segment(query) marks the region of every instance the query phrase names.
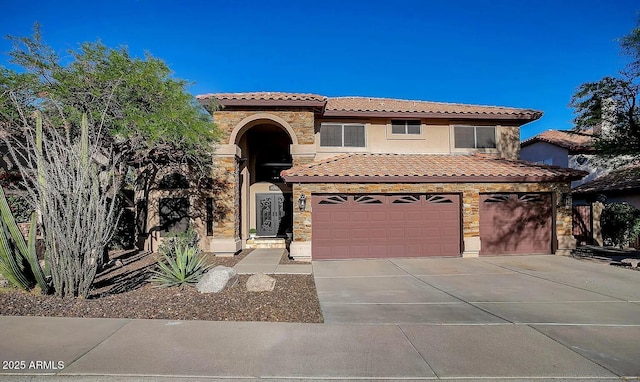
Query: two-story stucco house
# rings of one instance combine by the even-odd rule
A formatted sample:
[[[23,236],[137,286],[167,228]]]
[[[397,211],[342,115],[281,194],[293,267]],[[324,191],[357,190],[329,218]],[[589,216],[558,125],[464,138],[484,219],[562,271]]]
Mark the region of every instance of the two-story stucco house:
[[[207,216],[194,222],[204,249],[219,254],[232,254],[248,245],[250,233],[255,228],[258,238],[291,238],[290,255],[299,260],[380,257],[464,256],[566,252],[575,245],[571,230],[570,182],[585,176],[585,172],[519,161],[519,127],[541,117],[541,112],[524,109],[362,97],[326,97],[322,95],[260,92],[253,93],[210,94],[198,96],[200,103],[215,102],[223,107],[212,115],[223,136],[215,152],[216,176],[225,185],[203,203]],[[162,216],[149,216],[149,226],[162,226]],[[172,193],[163,193],[155,201],[161,204],[173,198]],[[194,204],[183,194],[182,206],[187,209]],[[153,240],[161,240],[162,228],[151,235]]]

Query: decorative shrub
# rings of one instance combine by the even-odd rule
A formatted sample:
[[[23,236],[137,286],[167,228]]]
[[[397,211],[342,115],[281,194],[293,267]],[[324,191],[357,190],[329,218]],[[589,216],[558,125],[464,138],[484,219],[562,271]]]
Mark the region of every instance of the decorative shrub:
[[[150,280],[155,283],[160,287],[164,287],[181,286],[187,284],[196,284],[210,267],[206,265],[206,256],[196,247],[181,245],[174,246],[174,255],[168,254],[162,254],[162,258],[158,260],[158,269],[152,272],[155,274]]]
[[[616,246],[623,247],[634,241],[636,237],[640,234],[640,210],[626,203],[612,203],[606,205],[601,215],[601,225],[603,237],[605,245]]]
[[[198,248],[199,237],[196,231],[190,227],[184,232],[174,233],[169,236],[165,237],[162,243],[158,248],[157,252],[161,255],[168,255],[175,256],[177,247],[189,247]]]

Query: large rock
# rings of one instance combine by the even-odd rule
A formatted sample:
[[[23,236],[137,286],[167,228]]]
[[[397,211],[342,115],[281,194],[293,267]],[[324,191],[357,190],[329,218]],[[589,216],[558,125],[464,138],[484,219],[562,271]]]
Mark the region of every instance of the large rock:
[[[275,279],[263,273],[258,273],[249,277],[247,281],[246,286],[247,291],[253,292],[273,291],[276,281]]]
[[[228,287],[234,286],[238,281],[237,271],[233,268],[222,266],[217,266],[208,271],[196,285],[197,290],[202,293],[218,293]]]
[[[620,261],[624,265],[634,267],[640,267],[640,259],[631,258],[627,258]]]
[[[0,275],[0,287],[5,287],[9,286],[9,282],[4,276]]]

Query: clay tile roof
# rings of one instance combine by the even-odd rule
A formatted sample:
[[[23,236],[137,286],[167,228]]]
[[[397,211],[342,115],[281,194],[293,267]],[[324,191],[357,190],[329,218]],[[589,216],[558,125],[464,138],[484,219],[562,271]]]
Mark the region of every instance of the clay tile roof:
[[[229,100],[252,100],[257,101],[261,100],[276,101],[318,101],[322,102],[326,100],[326,97],[315,94],[295,93],[273,92],[249,92],[247,93],[212,93],[196,96],[197,99],[209,99],[214,98],[220,101]]]
[[[575,193],[581,194],[592,193],[598,193],[616,191],[636,190],[640,189],[640,164],[632,164],[612,171],[593,180],[585,183],[577,187],[572,191]]]
[[[565,148],[571,151],[593,151],[592,141],[593,135],[588,133],[565,130],[547,130],[522,142],[520,146],[524,147],[537,142],[544,142]]]
[[[382,98],[360,97],[336,97],[334,98],[328,98],[325,110],[325,115],[339,115],[346,112],[359,113],[393,113],[414,114],[419,117],[422,114],[447,115],[452,117],[473,115],[474,116],[482,115],[488,117],[507,117],[517,119],[523,119],[534,120],[542,117],[542,112],[528,109],[524,109],[494,106],[473,105],[465,104],[435,102]]]
[[[502,159],[487,155],[450,155],[416,154],[358,154],[341,155],[324,160],[294,167],[283,171],[282,175],[287,182],[417,182],[421,183],[438,182],[483,182],[487,181],[504,182],[524,182],[577,180],[588,174],[582,171],[526,162]]]
[[[321,108],[323,116],[332,117],[357,116],[382,117],[410,117],[425,118],[432,117],[498,119],[520,120],[524,122],[536,120],[542,116],[542,112],[534,110],[494,106],[473,105],[384,98],[360,97],[327,97],[315,94],[272,92],[248,92],[246,93],[212,93],[195,96],[198,101],[205,103],[213,99],[223,106],[242,106],[249,107],[272,106],[309,106]]]

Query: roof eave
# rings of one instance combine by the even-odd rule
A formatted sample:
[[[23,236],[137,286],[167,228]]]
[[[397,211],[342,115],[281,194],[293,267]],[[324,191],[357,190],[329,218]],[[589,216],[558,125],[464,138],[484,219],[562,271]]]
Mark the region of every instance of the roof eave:
[[[494,114],[492,113],[463,113],[431,112],[390,111],[365,111],[343,110],[324,110],[323,117],[360,117],[383,118],[393,117],[416,118],[438,118],[461,119],[504,120],[514,120],[524,122],[530,122],[539,119],[543,113]]]
[[[526,183],[549,182],[557,182],[577,180],[583,178],[574,176],[471,176],[320,176],[288,175],[284,174],[283,177],[287,183]]]
[[[227,107],[312,107],[316,108],[317,107],[321,108],[325,106],[326,101],[310,100],[275,100],[253,99],[214,99],[221,105]]]

